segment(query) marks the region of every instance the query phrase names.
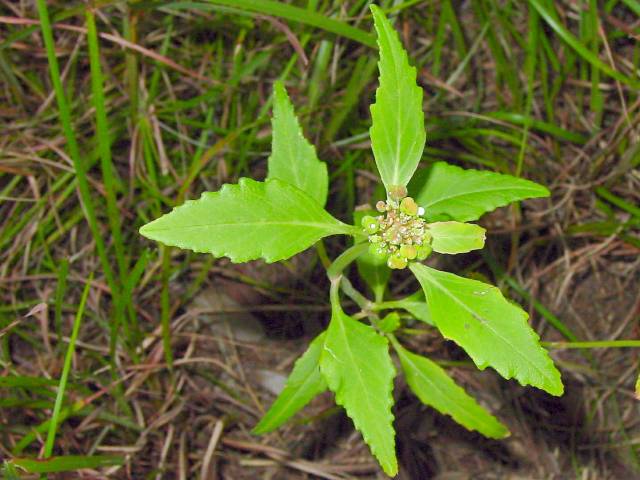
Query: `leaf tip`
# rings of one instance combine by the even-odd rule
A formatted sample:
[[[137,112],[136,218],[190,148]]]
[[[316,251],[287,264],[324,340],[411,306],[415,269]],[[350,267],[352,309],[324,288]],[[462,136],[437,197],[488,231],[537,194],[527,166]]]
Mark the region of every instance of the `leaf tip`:
[[[556,381],[551,385],[547,387],[546,391],[552,395],[555,396],[559,397],[563,395],[564,393],[564,385],[561,379],[559,372]]]
[[[156,222],[161,218],[160,216],[160,218],[147,223],[141,227],[140,227],[138,231],[140,235],[148,239],[153,240],[158,240],[154,234],[154,230],[153,227]]]
[[[139,234],[147,238],[150,238],[148,237],[149,233],[149,227],[150,223],[148,223],[139,228]]]
[[[552,194],[551,193],[549,189],[545,186],[540,184],[536,184],[539,186],[540,190],[541,193],[539,198],[548,197]]]
[[[264,424],[262,419],[250,432],[253,435],[259,436],[269,432],[270,430],[271,429],[266,428]]]
[[[393,477],[397,476],[398,472],[398,467],[397,460],[394,459],[394,461],[392,464],[384,465],[382,466],[384,471],[389,477]]]

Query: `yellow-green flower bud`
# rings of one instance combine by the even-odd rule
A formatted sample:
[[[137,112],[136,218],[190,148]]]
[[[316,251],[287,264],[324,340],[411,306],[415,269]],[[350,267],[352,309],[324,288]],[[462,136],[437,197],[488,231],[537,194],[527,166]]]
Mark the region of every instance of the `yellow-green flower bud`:
[[[387,209],[387,207],[386,202],[385,202],[381,200],[376,203],[376,210],[381,213],[384,213]]]
[[[368,252],[374,256],[382,259],[386,258],[387,254],[382,251],[378,245],[374,243],[370,243],[368,248]]]
[[[393,200],[398,201],[404,198],[407,194],[407,190],[405,186],[401,185],[391,185],[388,191],[389,198]]]
[[[395,253],[388,257],[387,264],[391,269],[402,269],[406,268],[408,264],[408,260],[400,255],[399,253]]]
[[[431,246],[427,244],[419,245],[416,249],[416,254],[417,252],[416,258],[419,260],[424,260],[429,257],[429,256],[432,252],[432,250]]]
[[[405,197],[400,204],[400,211],[408,215],[416,216],[418,212],[418,206],[412,197]]]
[[[399,250],[399,255],[408,260],[412,260],[416,258],[417,256],[417,250],[415,246],[411,245],[402,245]]]
[[[367,215],[361,219],[361,224],[364,229],[368,234],[372,234],[376,233],[379,229],[379,223],[377,218]]]

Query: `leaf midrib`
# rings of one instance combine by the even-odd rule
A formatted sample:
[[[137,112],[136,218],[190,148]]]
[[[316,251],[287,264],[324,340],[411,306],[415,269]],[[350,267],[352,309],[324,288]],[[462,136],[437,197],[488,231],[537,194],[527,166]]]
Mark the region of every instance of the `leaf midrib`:
[[[511,187],[509,188],[505,187],[501,188],[491,187],[493,188],[480,189],[466,192],[462,194],[455,194],[446,195],[439,197],[435,200],[429,203],[422,205],[424,207],[430,207],[440,202],[454,198],[459,197],[463,197],[472,195],[480,193],[499,192],[500,191],[517,190],[540,191],[540,190],[534,187],[528,187],[524,186],[515,188]]]
[[[437,385],[437,383],[429,379],[409,356],[403,352],[402,354],[406,362],[410,363],[414,370],[431,388],[440,392],[442,396],[446,398],[452,404],[458,405],[454,397],[448,394]],[[458,407],[458,415],[465,417],[467,411],[462,407]],[[486,430],[491,430],[492,426],[485,420],[478,421],[488,429]],[[444,412],[431,403],[428,404],[432,406],[441,412]],[[445,413],[455,418],[453,413]],[[476,419],[478,418],[472,415],[472,419]],[[474,427],[470,427],[479,431],[479,429]],[[469,397],[472,401],[471,397]]]
[[[319,228],[339,232],[349,232],[348,225],[323,223],[311,222],[284,222],[280,221],[276,222],[271,221],[261,222],[255,221],[253,222],[244,222],[203,224],[187,225],[181,225],[177,227],[182,229],[187,228],[221,227],[246,226],[277,226],[281,227],[286,226],[298,226]],[[156,232],[177,229],[173,225],[172,227],[152,228],[144,229],[148,232]]]
[[[355,366],[358,378],[363,391],[363,396],[365,397],[368,409],[371,414],[375,415],[375,410],[371,404],[371,398],[369,394],[370,393],[365,382],[364,381],[359,367],[357,362],[349,343],[346,332],[345,323],[348,319],[350,321],[352,320],[345,315],[339,315],[338,318],[340,322],[340,329],[347,348],[346,349],[349,355],[351,361],[351,365]],[[362,433],[364,437],[364,432],[362,432]]]
[[[390,59],[382,53],[383,49],[380,47],[380,66],[383,62],[388,65],[391,75],[396,85],[396,90],[386,83],[382,84],[383,75],[381,68],[380,83],[380,88],[390,96],[395,91],[399,104],[403,104],[405,97],[411,98],[412,85],[403,80],[401,72],[411,70],[406,53],[402,49],[398,52],[398,38],[394,38],[395,30],[385,22],[382,22],[380,26],[384,34],[384,41],[386,42]],[[402,153],[402,135],[395,136],[395,149],[392,145],[392,151],[395,150],[391,175],[391,181],[387,188],[392,185],[400,184],[401,174],[404,170],[401,159]],[[397,132],[404,132],[405,119],[405,115],[394,114]],[[408,154],[413,151],[418,139],[414,135],[412,140],[405,153]],[[389,135],[385,134],[387,141],[389,141]],[[379,40],[382,40],[381,35]],[[383,113],[378,111],[379,114]]]
[[[548,380],[551,380],[551,384],[555,383],[554,379],[547,376],[545,372],[541,370],[536,364],[532,362],[521,352],[504,337],[492,328],[490,324],[483,315],[479,315],[458,299],[450,294],[448,289],[441,285],[432,275],[425,271],[429,278],[435,286],[456,303],[469,313],[474,320],[476,315],[484,319],[486,323],[483,325],[509,346],[520,358],[524,359],[524,362],[531,365],[534,369],[540,373],[542,377]]]

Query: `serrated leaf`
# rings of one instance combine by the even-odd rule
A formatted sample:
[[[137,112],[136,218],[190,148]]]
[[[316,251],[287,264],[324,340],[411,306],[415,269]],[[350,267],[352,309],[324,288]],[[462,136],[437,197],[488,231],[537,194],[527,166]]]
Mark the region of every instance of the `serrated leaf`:
[[[383,256],[375,255],[369,252],[365,252],[356,259],[356,265],[360,276],[371,289],[376,299],[382,299],[387,285],[390,278],[391,272],[387,264],[386,260]],[[366,215],[376,216],[380,214],[373,210],[356,210],[354,213],[354,225],[360,225],[362,218]]]
[[[450,219],[464,222],[476,220],[484,214],[507,204],[529,198],[545,197],[549,195],[548,189],[534,182],[508,175],[485,171],[462,168],[442,162],[437,162],[427,168],[418,170],[412,180],[408,188],[410,193],[419,205],[425,208],[425,218],[429,221]]]
[[[253,434],[263,434],[275,430],[306,405],[317,395],[327,389],[326,383],[319,370],[319,363],[325,340],[325,331],[311,342],[306,352],[296,361],[293,369],[287,380],[284,388],[267,412],[253,430]]]
[[[169,245],[221,257],[225,256],[237,263],[261,258],[270,263],[288,258],[306,249],[320,239],[328,235],[353,233],[354,229],[331,216],[313,199],[297,188],[277,179],[258,182],[248,178],[241,178],[238,184],[225,184],[219,192],[206,192],[197,200],[188,201],[171,212],[143,226],[139,231],[143,236]]]
[[[391,409],[393,404],[392,390],[395,370],[388,351],[388,341],[371,327],[363,324],[344,314],[339,307],[334,306],[320,362],[321,372],[331,390],[335,393],[336,403],[343,406],[384,470],[388,475],[393,476],[397,473],[397,460],[395,454],[395,434]]]
[[[444,414],[449,415],[458,423],[470,430],[475,430],[490,438],[503,438],[509,435],[509,430],[481,406],[459,386],[454,381],[441,367],[431,360],[408,351],[398,344],[396,348],[407,383],[411,389],[424,404],[432,407]]]
[[[416,263],[409,266],[424,290],[432,319],[444,337],[454,341],[467,352],[479,369],[491,366],[505,378],[514,378],[524,385],[531,385],[542,389],[554,395],[560,395],[564,392],[560,374],[545,350],[540,345],[538,336],[527,323],[528,314],[516,305],[506,300],[498,288],[475,280],[466,279],[450,273],[439,271]]]
[[[378,41],[380,59],[378,64],[380,75],[375,104],[371,104],[372,123],[370,134],[372,148],[377,166],[387,191],[393,186],[398,185],[406,186],[416,169],[421,158],[426,138],[422,105],[423,90],[417,85],[415,67],[410,66],[407,55],[394,28],[377,6],[371,5]]]
[[[464,253],[475,250],[484,248],[486,230],[478,225],[458,222],[454,221],[438,222],[428,224],[429,232],[433,236],[432,247],[435,252],[446,254],[455,254]]]
[[[303,135],[302,129],[295,114],[293,106],[282,82],[278,81],[274,84],[274,96],[272,126],[272,152],[268,160],[268,178],[276,178],[296,186],[313,198],[323,207],[326,203],[328,188],[328,176],[326,164],[318,160],[315,147],[308,142]]]
[[[386,302],[385,305],[390,308],[400,308],[406,310],[416,319],[433,326],[434,324],[431,318],[428,307],[425,301],[424,292],[421,290],[409,296],[402,299]]]

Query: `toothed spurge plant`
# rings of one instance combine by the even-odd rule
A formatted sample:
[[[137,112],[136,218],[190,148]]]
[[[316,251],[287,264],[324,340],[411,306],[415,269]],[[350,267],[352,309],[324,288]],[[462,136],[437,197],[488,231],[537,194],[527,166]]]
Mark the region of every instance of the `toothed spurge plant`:
[[[328,190],[327,165],[317,159],[315,148],[305,140],[282,82],[274,85],[272,132],[272,153],[268,160],[268,178],[262,182],[245,178],[216,192],[207,192],[142,227],[140,234],[163,243],[240,262],[261,259],[272,263],[292,257],[327,236],[340,234],[354,237],[354,243],[329,265],[331,319],[328,328],[313,340],[295,364],[283,390],[254,430],[258,435],[278,428],[323,390],[332,390],[388,476],[397,474],[392,407],[394,378],[397,372],[389,350],[391,346],[408,385],[420,401],[453,418],[457,422],[488,437],[501,438],[510,434],[506,427],[465,392],[437,363],[407,350],[396,335],[403,322],[397,311],[406,311],[418,320],[428,323],[465,350],[480,370],[490,366],[505,378],[561,396],[563,388],[559,372],[527,322],[527,313],[504,297],[498,287],[431,268],[421,262],[432,254],[457,254],[483,248],[486,230],[469,222],[498,207],[527,198],[548,196],[547,189],[530,181],[486,171],[466,170],[440,161],[417,171],[426,139],[422,106],[422,91],[395,30],[379,9],[371,6],[379,45],[379,84],[372,110],[370,137],[375,161],[387,194],[371,211],[358,211],[356,225],[346,225],[324,209]],[[410,269],[422,289],[403,299],[387,299],[386,286],[392,269]],[[376,297],[369,301],[348,281],[346,268],[354,262]],[[363,309],[357,319],[344,313],[341,303],[341,291],[352,299]]]

